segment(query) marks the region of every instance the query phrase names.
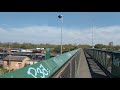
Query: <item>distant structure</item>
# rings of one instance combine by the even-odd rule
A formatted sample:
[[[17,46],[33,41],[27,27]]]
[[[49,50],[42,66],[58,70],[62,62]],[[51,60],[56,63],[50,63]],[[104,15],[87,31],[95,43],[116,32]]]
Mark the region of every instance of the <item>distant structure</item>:
[[[3,68],[7,70],[14,70],[19,69],[25,66],[26,62],[30,60],[30,58],[26,56],[15,56],[10,55],[6,56],[3,60]]]
[[[45,52],[45,60],[49,59],[51,55],[50,52],[50,48],[47,48]]]
[[[113,47],[113,42],[109,42],[109,46],[112,47]]]
[[[32,52],[32,50],[28,49],[21,49],[20,52]]]
[[[44,50],[44,48],[36,48],[36,50]]]

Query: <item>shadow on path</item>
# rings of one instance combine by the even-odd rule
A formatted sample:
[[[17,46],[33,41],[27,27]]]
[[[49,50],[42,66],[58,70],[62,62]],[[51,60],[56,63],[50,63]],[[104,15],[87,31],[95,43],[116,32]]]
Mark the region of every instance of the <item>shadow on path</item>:
[[[103,71],[95,62],[85,51],[84,53],[86,58],[90,71],[92,78],[109,78]]]

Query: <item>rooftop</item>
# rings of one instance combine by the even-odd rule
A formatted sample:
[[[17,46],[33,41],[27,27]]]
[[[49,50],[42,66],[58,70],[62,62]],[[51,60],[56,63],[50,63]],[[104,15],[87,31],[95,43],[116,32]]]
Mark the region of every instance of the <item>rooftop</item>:
[[[24,60],[24,59],[29,57],[25,56],[15,56],[9,55],[5,57],[4,60],[15,60],[18,61],[16,60],[20,61]]]

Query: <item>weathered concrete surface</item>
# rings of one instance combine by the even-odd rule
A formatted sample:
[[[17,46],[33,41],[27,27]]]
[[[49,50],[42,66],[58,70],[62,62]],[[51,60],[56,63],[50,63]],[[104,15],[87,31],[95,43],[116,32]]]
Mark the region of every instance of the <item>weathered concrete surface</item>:
[[[81,49],[80,57],[80,61],[78,66],[78,70],[76,76],[76,78],[92,78],[91,75],[88,65],[87,60],[86,62],[86,58],[84,54],[83,49]]]

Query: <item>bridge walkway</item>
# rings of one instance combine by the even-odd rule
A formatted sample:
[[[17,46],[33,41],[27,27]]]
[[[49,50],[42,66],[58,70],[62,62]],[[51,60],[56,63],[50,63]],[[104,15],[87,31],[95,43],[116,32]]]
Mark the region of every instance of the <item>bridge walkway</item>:
[[[95,61],[85,50],[84,52],[88,66],[91,74],[92,79],[93,78],[109,78],[104,72],[98,64],[99,63],[95,62]]]

